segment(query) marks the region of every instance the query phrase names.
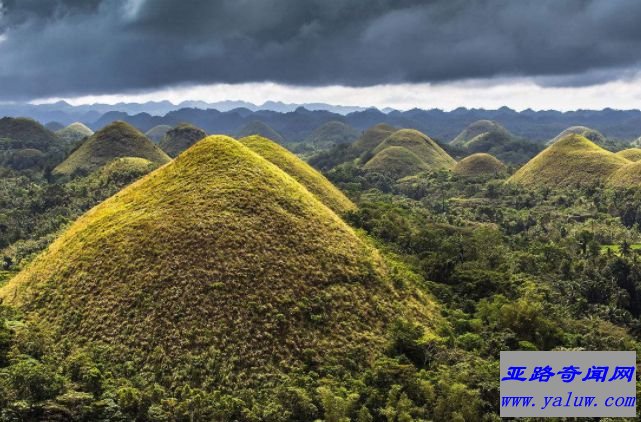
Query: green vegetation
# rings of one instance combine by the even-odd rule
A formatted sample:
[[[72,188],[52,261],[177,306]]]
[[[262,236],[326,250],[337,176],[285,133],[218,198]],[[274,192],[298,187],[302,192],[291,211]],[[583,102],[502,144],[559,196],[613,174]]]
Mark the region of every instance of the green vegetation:
[[[60,139],[68,143],[73,144],[77,143],[90,136],[94,134],[92,130],[85,125],[79,122],[75,122],[57,131],[56,134]]]
[[[622,150],[616,153],[615,155],[626,159],[630,161],[636,162],[641,160],[641,148],[627,148],[629,149]]]
[[[618,188],[636,188],[641,187],[641,161],[637,162],[633,162],[622,166],[612,173],[612,175],[607,179],[606,183],[610,186]]]
[[[574,127],[567,128],[554,138],[548,141],[546,145],[551,145],[565,138],[569,135],[579,135],[585,138],[602,147],[607,147],[608,141],[606,137],[600,132],[594,129],[589,128],[584,126],[572,126]]]
[[[430,167],[415,154],[406,148],[399,146],[392,146],[386,148],[379,152],[363,166],[363,170],[379,173],[394,179],[398,179],[430,170]]]
[[[580,135],[569,135],[555,142],[521,168],[510,178],[507,182],[529,187],[557,187],[584,186],[595,186],[603,183],[619,169],[631,162],[602,148]]]
[[[241,138],[250,136],[255,135],[261,136],[265,138],[270,139],[280,144],[285,144],[286,142],[285,138],[279,133],[265,123],[261,121],[252,121],[247,124],[240,129],[237,134],[237,138]]]
[[[123,122],[114,122],[88,138],[76,149],[72,152],[70,156],[53,170],[53,174],[59,176],[74,176],[88,174],[116,158],[121,157],[140,157],[161,165],[171,160],[159,147],[155,145],[139,131],[128,124]]]
[[[180,124],[175,128],[168,130],[159,144],[160,148],[168,154],[172,158],[177,156],[200,140],[207,136],[206,132],[189,124]]]
[[[53,133],[37,122],[31,119],[6,117],[0,119],[0,167],[6,167],[16,170],[28,170],[38,172],[48,169],[64,157],[70,147],[68,143],[61,140]]]
[[[256,135],[240,139],[240,142],[257,154],[278,167],[283,171],[295,179],[327,206],[337,213],[342,214],[355,208],[354,204],[339,190],[321,174],[306,163],[283,147],[270,140]]]
[[[152,128],[146,132],[145,131],[145,135],[156,144],[160,143],[168,132],[174,128],[168,125],[157,125]]]
[[[388,137],[372,151],[376,154],[388,147],[393,146],[403,147],[414,153],[418,158],[429,166],[431,170],[450,169],[456,164],[455,160],[451,157],[434,141],[426,135],[418,131],[410,129],[402,129],[395,132]]]
[[[305,139],[304,143],[316,149],[326,149],[337,145],[353,143],[359,137],[359,133],[352,127],[340,121],[331,121],[322,125]]]
[[[457,163],[453,170],[454,174],[464,177],[483,177],[490,176],[494,177],[501,174],[505,174],[507,170],[506,166],[490,154],[482,153],[476,153],[465,158]]]
[[[480,136],[488,133],[503,134],[501,135],[512,136],[505,128],[496,122],[488,120],[480,120],[471,124],[466,128],[450,142],[450,144],[460,146],[466,146]]]

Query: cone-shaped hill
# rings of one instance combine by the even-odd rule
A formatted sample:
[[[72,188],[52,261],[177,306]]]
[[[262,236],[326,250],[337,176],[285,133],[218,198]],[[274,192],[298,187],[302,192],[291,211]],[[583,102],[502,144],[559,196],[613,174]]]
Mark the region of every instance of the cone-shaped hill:
[[[582,126],[574,126],[566,129],[554,138],[547,142],[547,145],[551,145],[564,138],[572,134],[580,135],[596,144],[600,146],[604,146],[607,142],[607,138],[600,132],[594,129],[588,127]]]
[[[172,126],[166,125],[157,125],[145,132],[145,136],[146,136],[155,143],[160,143],[168,132],[172,129]]]
[[[386,124],[379,124],[366,130],[352,145],[352,149],[357,152],[360,153],[373,150],[383,141],[398,129]]]
[[[493,138],[500,139],[513,137],[503,126],[496,122],[488,120],[480,120],[471,124],[467,127],[449,143],[458,146],[467,146],[475,141],[479,142],[483,138]]]
[[[157,146],[136,129],[130,125],[124,122],[117,121],[109,125],[88,138],[64,161],[54,169],[53,174],[58,175],[72,175],[79,172],[91,172],[118,157],[140,157],[155,163],[161,164],[171,161],[169,157]]]
[[[298,181],[328,207],[338,213],[343,213],[355,209],[355,205],[336,187],[320,173],[298,157],[283,147],[270,140],[260,136],[255,135],[249,137],[241,138],[240,142],[262,157],[274,164]]]
[[[239,130],[237,134],[237,138],[241,138],[250,136],[254,135],[258,135],[268,139],[270,139],[280,144],[285,143],[285,139],[282,135],[265,123],[261,121],[256,120],[248,123]]]
[[[94,134],[92,130],[82,123],[78,122],[75,122],[57,131],[56,134],[60,139],[70,143],[78,142]]]
[[[634,162],[639,161],[641,160],[641,148],[629,148],[616,153],[614,154],[618,156]]]
[[[463,177],[472,177],[495,176],[505,172],[507,169],[503,163],[490,154],[482,153],[477,153],[466,157],[457,163],[453,170],[454,173]]]
[[[419,159],[428,165],[431,170],[450,169],[456,164],[455,160],[450,156],[434,141],[426,135],[416,130],[410,129],[401,129],[389,136],[373,150],[377,154],[387,148],[393,146],[403,147],[414,153]]]
[[[181,124],[174,128],[168,131],[161,142],[159,144],[160,148],[164,151],[171,157],[175,157],[199,141],[207,136],[206,132],[201,129],[189,124]]]
[[[359,136],[358,131],[345,123],[338,121],[331,121],[322,125],[306,138],[305,142],[317,148],[328,148],[334,145],[349,144],[355,141]]]
[[[600,147],[586,138],[580,135],[571,134],[551,145],[527,163],[508,179],[508,183],[514,183],[529,187],[563,187],[581,185],[587,186],[594,185],[604,182],[617,170],[631,162]]]
[[[607,180],[607,185],[614,188],[641,188],[641,160],[636,162],[632,162],[617,169]]]
[[[363,166],[364,170],[383,174],[395,179],[398,179],[430,170],[430,167],[415,154],[406,148],[398,146],[391,146],[379,152]]]
[[[168,388],[185,385],[231,392],[260,385],[266,396],[273,392],[268,385],[278,385],[284,373],[303,370],[310,365],[339,365],[356,371],[385,352],[387,325],[401,314],[428,323],[434,321],[432,301],[410,282],[397,289],[377,251],[292,177],[239,142],[224,136],[213,136],[201,141],[173,161],[139,180],[85,214],[29,266],[0,289],[0,298],[23,309],[28,319],[44,326],[58,339],[80,346],[102,345],[101,354],[117,368],[131,367],[134,372],[154,373],[154,381]]]
[[[61,144],[59,138],[52,132],[34,120],[26,118],[19,118],[5,117],[0,119],[0,142],[5,145],[5,149],[35,149],[45,152]]]

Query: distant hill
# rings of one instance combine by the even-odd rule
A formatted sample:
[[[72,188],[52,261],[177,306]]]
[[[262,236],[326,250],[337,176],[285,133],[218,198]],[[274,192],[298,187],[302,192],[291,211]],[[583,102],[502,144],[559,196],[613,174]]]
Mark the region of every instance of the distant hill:
[[[514,183],[529,187],[564,187],[581,185],[586,186],[591,186],[603,183],[617,170],[630,162],[602,148],[581,135],[570,134],[555,142],[517,171],[507,182]]]
[[[309,190],[312,193],[323,203],[338,213],[343,213],[355,209],[355,205],[338,189],[321,174],[295,155],[283,147],[268,139],[256,135],[248,137],[241,138],[240,142],[290,175]]]
[[[548,141],[546,145],[550,145],[566,137],[571,134],[575,134],[580,135],[600,146],[605,147],[607,143],[607,138],[600,132],[591,128],[583,126],[574,126],[568,128],[564,130],[554,138]]]
[[[265,123],[261,121],[252,121],[247,124],[240,129],[237,133],[237,137],[241,138],[254,135],[258,135],[274,141],[280,144],[285,144],[285,138],[279,133]]]
[[[375,126],[371,127],[363,132],[359,138],[353,143],[352,148],[359,155],[364,152],[373,150],[389,136],[398,129],[386,124],[378,124]]]
[[[104,128],[85,140],[69,157],[54,169],[53,174],[58,175],[73,175],[79,172],[90,172],[119,157],[140,157],[155,163],[161,164],[171,161],[169,157],[157,146],[136,129],[124,122],[115,122]]]
[[[155,143],[160,143],[163,139],[168,131],[169,131],[174,127],[167,125],[157,125],[145,132],[145,136],[146,136]]]
[[[89,128],[85,125],[79,122],[75,122],[66,127],[59,130],[55,133],[58,137],[66,142],[71,143],[75,143],[80,141],[87,137],[91,136],[94,132]]]
[[[374,155],[389,147],[394,146],[403,147],[414,153],[419,159],[425,163],[433,170],[450,169],[456,164],[455,160],[451,157],[434,141],[426,135],[416,130],[410,129],[402,129],[395,132],[389,136],[374,149]]]
[[[49,122],[44,125],[45,128],[53,132],[57,132],[59,130],[63,129],[65,126],[62,124],[58,122],[54,121],[50,122]]]
[[[495,176],[500,174],[506,172],[507,168],[503,163],[491,155],[484,153],[476,153],[464,158],[457,163],[453,170],[454,173],[460,176],[465,177]]]
[[[4,166],[18,170],[25,170],[29,169],[40,171],[52,166],[63,158],[70,147],[66,142],[60,139],[52,132],[33,119],[4,117],[0,119],[0,166]]]
[[[634,162],[641,160],[641,148],[629,148],[616,153],[614,154],[618,156]]]
[[[140,374],[154,374],[153,382],[174,397],[186,388],[223,391],[228,404],[245,398],[265,409],[280,392],[296,391],[296,374],[308,367],[333,368],[349,379],[383,357],[389,343],[386,336],[399,315],[431,327],[438,316],[438,309],[409,276],[399,284],[379,253],[294,178],[229,136],[212,136],[196,144],[175,160],[139,180],[82,216],[26,269],[0,288],[0,296],[6,304],[18,306],[27,319],[53,335],[54,340],[65,342],[71,355],[75,350],[100,350],[102,362],[108,363],[114,379]]]
[[[480,120],[473,123],[467,127],[449,143],[449,144],[460,146],[465,146],[480,136],[489,133],[494,133],[501,136],[510,137],[511,135],[505,128],[496,122],[488,120]]]
[[[318,149],[326,149],[335,145],[346,144],[352,144],[359,136],[359,132],[350,126],[340,121],[330,121],[317,128],[313,133],[306,138],[304,142]]]
[[[181,124],[176,127],[168,131],[160,142],[159,144],[160,148],[164,151],[171,157],[175,157],[187,149],[200,140],[207,136],[206,132],[190,124]]]
[[[366,170],[386,175],[394,179],[398,179],[430,170],[429,165],[422,160],[413,152],[405,147],[397,146],[391,146],[382,150],[373,156],[362,168]]]

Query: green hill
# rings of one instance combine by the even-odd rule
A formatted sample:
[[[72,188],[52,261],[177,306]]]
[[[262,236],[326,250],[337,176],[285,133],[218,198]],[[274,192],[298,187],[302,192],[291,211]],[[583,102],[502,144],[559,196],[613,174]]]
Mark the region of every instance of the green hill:
[[[280,393],[295,391],[297,376],[330,371],[340,377],[358,373],[385,353],[392,322],[401,315],[429,326],[438,318],[428,297],[406,277],[400,284],[390,279],[392,273],[372,247],[292,177],[239,142],[224,136],[213,136],[201,141],[169,164],[142,178],[82,216],[29,266],[0,289],[4,303],[18,306],[29,321],[52,333],[54,342],[62,342],[70,348],[90,348],[99,351],[114,377],[128,378],[143,375],[173,396],[184,387],[222,394],[228,407],[245,398],[245,406],[264,406]]]
[[[280,144],[284,144],[286,141],[284,137],[279,133],[265,123],[261,121],[252,121],[247,124],[240,129],[237,134],[237,138],[241,138],[256,135],[272,140]]]
[[[632,162],[621,167],[614,172],[607,180],[607,185],[616,188],[641,188],[641,160],[636,162]]]
[[[507,168],[503,163],[491,155],[484,153],[477,153],[466,157],[457,163],[453,170],[454,173],[460,176],[465,177],[495,176],[500,174],[506,172]]]
[[[140,132],[129,124],[122,122],[114,122],[88,138],[64,161],[54,169],[53,174],[58,175],[72,175],[78,172],[91,172],[118,157],[140,157],[155,163],[162,164],[171,160],[159,147],[154,144]]]
[[[24,118],[17,118],[5,117],[0,119],[0,149],[16,149],[33,148],[44,152],[61,145],[60,141],[53,132],[47,129],[35,120]]]
[[[400,179],[404,177],[417,174],[421,172],[430,170],[430,167],[411,151],[404,147],[396,146],[390,146],[375,154],[373,158],[368,161],[362,169],[374,172],[384,174],[395,179]]]
[[[89,128],[85,125],[79,122],[75,122],[57,131],[56,134],[59,138],[69,143],[75,143],[80,141],[87,137],[91,136],[94,132]]]
[[[467,127],[449,143],[458,146],[466,146],[471,142],[472,142],[479,137],[487,137],[489,134],[500,139],[504,138],[508,138],[512,136],[503,126],[496,122],[488,120],[480,120],[471,124]]]
[[[187,149],[200,140],[206,137],[207,135],[205,131],[189,124],[181,124],[174,128],[169,130],[159,144],[160,148],[164,151],[171,157],[175,157]]]
[[[352,149],[358,153],[357,155],[364,152],[373,150],[390,135],[394,133],[397,129],[387,124],[379,124],[372,127],[363,132],[361,136],[352,144]]]
[[[634,162],[641,160],[641,148],[629,148],[616,153],[614,154],[618,156]]]
[[[316,130],[305,139],[305,143],[309,144],[320,149],[325,148],[329,148],[335,145],[346,144],[350,144],[356,140],[359,136],[358,131],[345,123],[338,121],[330,121],[320,126]]]
[[[291,176],[304,186],[322,202],[337,213],[342,213],[355,209],[354,204],[338,189],[321,174],[305,162],[283,147],[268,139],[255,135],[240,139],[241,144],[242,143],[253,151],[272,163]]]
[[[583,126],[572,126],[574,127],[567,128],[554,138],[547,142],[547,145],[551,145],[560,140],[572,134],[580,135],[598,145],[604,147],[607,143],[607,138],[600,132],[591,128]]]
[[[47,123],[43,126],[47,129],[53,132],[55,132],[64,128],[64,125],[60,123],[55,121],[52,121]]]
[[[377,154],[388,147],[395,146],[403,147],[414,153],[420,160],[427,164],[431,170],[450,169],[456,164],[455,160],[451,157],[434,141],[426,135],[416,130],[410,129],[401,129],[389,136],[373,150],[374,154]]]
[[[172,129],[172,126],[166,125],[157,125],[147,131],[144,136],[146,136],[155,143],[160,143],[168,132]]]
[[[507,181],[529,187],[558,187],[582,185],[587,186],[596,185],[604,182],[616,171],[630,162],[602,148],[581,135],[570,134],[554,143],[526,164]]]

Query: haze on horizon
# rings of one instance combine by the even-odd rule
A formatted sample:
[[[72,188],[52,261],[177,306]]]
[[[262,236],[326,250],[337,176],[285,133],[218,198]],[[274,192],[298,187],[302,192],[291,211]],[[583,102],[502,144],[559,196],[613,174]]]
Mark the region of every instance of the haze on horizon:
[[[403,110],[413,108],[498,108],[504,105],[516,109],[641,109],[641,2],[585,0],[523,0],[437,1],[347,0],[343,2],[279,0],[212,1],[196,0],[187,3],[174,0],[64,0],[38,1],[0,0],[0,102],[51,102],[63,99],[73,104],[195,100],[210,101],[240,100],[260,104],[270,100],[291,103],[322,102],[335,105],[389,107]]]

